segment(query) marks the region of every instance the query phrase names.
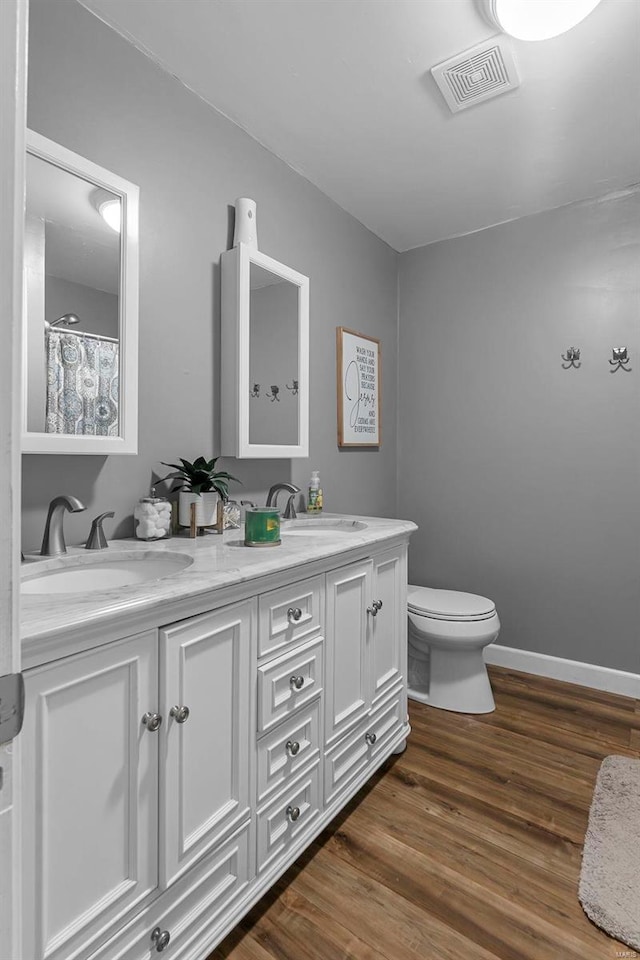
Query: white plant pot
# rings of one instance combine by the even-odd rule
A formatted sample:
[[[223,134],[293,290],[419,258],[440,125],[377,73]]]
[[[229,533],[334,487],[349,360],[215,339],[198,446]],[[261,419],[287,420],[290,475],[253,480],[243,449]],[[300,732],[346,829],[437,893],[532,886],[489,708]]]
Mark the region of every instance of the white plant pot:
[[[191,522],[191,504],[196,503],[196,526],[210,526],[216,523],[217,502],[220,496],[214,491],[201,493],[199,494],[185,491],[181,491],[179,495],[179,524],[182,526],[190,526]]]

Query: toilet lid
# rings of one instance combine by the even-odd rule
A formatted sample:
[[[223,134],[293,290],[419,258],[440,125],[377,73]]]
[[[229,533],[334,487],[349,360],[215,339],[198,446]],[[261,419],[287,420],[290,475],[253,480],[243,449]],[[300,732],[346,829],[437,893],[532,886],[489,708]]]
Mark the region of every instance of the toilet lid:
[[[408,589],[408,610],[414,614],[427,616],[437,619],[461,621],[466,621],[487,619],[495,614],[495,604],[487,598],[480,596],[457,591],[429,588],[410,585]]]

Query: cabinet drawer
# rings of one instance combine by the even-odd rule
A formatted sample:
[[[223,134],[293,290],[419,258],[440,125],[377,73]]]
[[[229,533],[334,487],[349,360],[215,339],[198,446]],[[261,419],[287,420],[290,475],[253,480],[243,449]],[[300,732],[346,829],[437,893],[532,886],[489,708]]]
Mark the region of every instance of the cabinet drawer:
[[[352,731],[327,752],[324,759],[324,787],[325,805],[329,805],[344,788],[364,771],[366,767],[382,753],[405,722],[406,718],[406,710],[401,686],[397,686],[391,694]]]
[[[322,632],[323,626],[323,577],[315,577],[262,595],[259,599],[259,631],[258,656],[272,655],[281,651],[292,643],[298,642]]]
[[[272,660],[258,668],[258,732],[267,731],[294,711],[317,696],[322,688],[323,638],[319,637],[301,645],[291,652]]]
[[[343,738],[325,754],[324,763],[324,791],[325,805],[329,805],[344,788],[367,767],[371,756],[371,748],[365,737],[369,727],[369,722],[367,718],[358,724],[357,728]]]
[[[296,711],[291,717],[276,727],[258,742],[257,800],[259,806],[275,791],[299,774],[303,768],[318,758],[320,745],[319,700],[317,699],[310,704]]]
[[[397,686],[394,690],[370,715],[366,725],[366,732],[369,737],[370,749],[372,758],[376,757],[382,752],[398,731],[406,723],[406,706],[401,686]],[[371,745],[370,741],[375,736],[375,740]]]
[[[149,960],[157,955],[156,946],[150,937],[156,926],[170,934],[169,943],[160,955],[171,960],[178,960],[186,954],[192,955],[194,944],[222,921],[221,912],[247,885],[250,879],[250,826],[248,823],[219,849],[195,864],[185,876],[91,956],[90,960]]]
[[[257,824],[257,856],[258,872],[267,868],[278,858],[298,842],[309,829],[318,817],[320,808],[319,763],[316,763],[309,771],[281,793],[258,813]]]

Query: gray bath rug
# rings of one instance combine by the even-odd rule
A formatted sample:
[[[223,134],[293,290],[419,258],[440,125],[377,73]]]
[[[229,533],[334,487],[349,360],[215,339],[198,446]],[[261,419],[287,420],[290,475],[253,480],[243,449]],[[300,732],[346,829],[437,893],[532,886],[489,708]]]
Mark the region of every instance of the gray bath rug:
[[[594,923],[613,937],[631,947],[640,950],[640,760],[619,756],[609,756],[602,763],[597,777],[585,841],[579,887],[579,899],[586,914]]]

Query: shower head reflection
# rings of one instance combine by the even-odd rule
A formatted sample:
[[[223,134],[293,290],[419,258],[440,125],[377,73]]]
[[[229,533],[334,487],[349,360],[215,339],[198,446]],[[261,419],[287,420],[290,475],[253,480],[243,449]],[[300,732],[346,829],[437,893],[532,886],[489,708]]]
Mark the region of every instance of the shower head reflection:
[[[61,316],[49,324],[50,327],[61,326],[69,326],[78,324],[80,322],[80,318],[76,314],[72,313],[68,313]]]

